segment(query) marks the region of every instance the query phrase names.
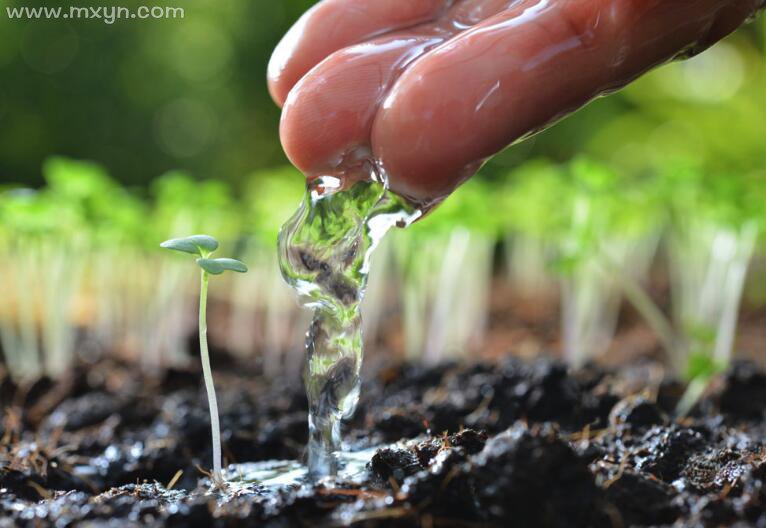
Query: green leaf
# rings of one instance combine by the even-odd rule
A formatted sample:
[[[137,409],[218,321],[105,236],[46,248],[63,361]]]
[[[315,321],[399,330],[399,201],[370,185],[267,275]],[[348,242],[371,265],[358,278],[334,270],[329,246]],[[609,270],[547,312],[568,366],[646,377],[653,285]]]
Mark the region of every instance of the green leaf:
[[[209,273],[215,275],[219,275],[228,270],[244,273],[248,270],[245,264],[240,261],[234,259],[226,258],[209,259],[205,258],[200,258],[195,262],[203,269]]]
[[[206,235],[193,235],[191,236],[167,240],[159,245],[163,248],[193,254],[203,255],[203,251],[209,253],[216,250],[219,245],[218,241],[213,237]]]
[[[224,269],[222,265],[216,259],[198,258],[196,262],[203,270],[213,275],[219,275],[223,273]]]
[[[222,266],[224,270],[232,271],[242,273],[246,273],[248,270],[247,266],[242,262],[238,260],[229,258],[219,258],[214,260]]]

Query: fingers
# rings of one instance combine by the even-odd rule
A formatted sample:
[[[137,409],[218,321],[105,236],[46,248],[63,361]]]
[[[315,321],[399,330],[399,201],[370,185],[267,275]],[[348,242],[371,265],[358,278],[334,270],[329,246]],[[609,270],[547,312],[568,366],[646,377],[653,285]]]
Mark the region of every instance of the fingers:
[[[473,173],[482,161],[531,130],[538,128],[558,115],[585,102],[595,87],[604,83],[605,73],[618,58],[613,47],[620,42],[614,28],[617,23],[599,16],[602,7],[615,5],[610,1],[562,0],[558,2],[526,0],[438,47],[417,62],[398,79],[377,116],[372,130],[372,148],[388,172],[393,189],[412,198],[427,199],[446,195]],[[618,13],[611,12],[608,18],[616,18]]]
[[[523,0],[460,0],[451,7],[445,16],[452,24],[464,30],[506,10],[521,2]]]
[[[389,31],[408,27],[435,18],[448,4],[449,0],[324,0],[304,14],[301,18],[288,32],[274,51],[268,67],[268,81],[270,93],[279,106],[283,105],[290,90],[308,71],[332,53],[343,48],[366,40]]]
[[[354,159],[370,158],[369,139],[374,117],[383,98],[393,82],[410,59],[422,53],[424,48],[438,44],[442,40],[429,37],[404,35],[390,38],[382,38],[370,43],[349,47],[335,53],[304,77],[288,98],[282,113],[280,132],[283,147],[290,161],[304,173],[312,175],[333,172],[342,165],[345,169],[354,164]]]
[[[573,111],[598,95],[621,87],[650,68],[715,32],[718,39],[738,24],[717,25],[727,8],[738,7],[742,1],[694,0],[679,2],[662,0],[632,1],[594,0],[522,0],[500,15],[491,18],[433,50],[412,65],[394,85],[376,117],[372,131],[372,149],[388,172],[393,190],[422,201],[446,195],[475,171],[482,161],[518,139]]]
[[[734,31],[744,23],[760,9],[766,8],[766,0],[738,0],[722,11],[715,21],[708,34],[700,43],[699,49],[705,49]]]
[[[373,156],[387,169],[393,190],[422,202],[444,197],[474,172],[484,160],[517,139],[540,129],[601,94],[622,87],[648,69],[684,51],[693,52],[727,35],[765,0],[465,0],[451,7],[438,21],[337,50],[305,75],[288,72],[303,60],[308,70],[311,40],[319,45],[324,38],[306,29],[288,46],[286,66],[274,77],[278,101],[289,89],[288,74],[301,78],[286,101],[280,131],[286,153],[297,167],[309,174],[349,172],[348,168]],[[318,56],[353,39],[341,27]],[[307,27],[320,28],[326,14],[308,16]],[[353,35],[363,39],[364,32],[393,26],[369,24]],[[448,41],[444,41],[487,15],[491,17]],[[326,0],[321,5],[340,8],[342,0]],[[445,0],[426,6],[433,10],[450,2]],[[353,16],[336,11],[333,17]]]

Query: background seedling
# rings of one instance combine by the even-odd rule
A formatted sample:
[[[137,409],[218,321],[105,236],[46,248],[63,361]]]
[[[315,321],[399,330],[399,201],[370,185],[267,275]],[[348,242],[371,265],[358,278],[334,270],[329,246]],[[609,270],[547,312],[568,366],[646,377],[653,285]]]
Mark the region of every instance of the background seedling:
[[[213,237],[206,235],[194,235],[189,237],[172,239],[162,243],[161,247],[198,256],[196,262],[201,269],[199,309],[199,341],[203,373],[208,401],[211,420],[213,451],[213,481],[215,486],[222,488],[225,484],[222,473],[220,429],[217,401],[210,364],[207,337],[207,327],[206,318],[209,275],[219,275],[226,271],[233,271],[241,273],[247,272],[247,266],[240,261],[229,258],[211,258],[211,254],[219,247],[218,241]]]

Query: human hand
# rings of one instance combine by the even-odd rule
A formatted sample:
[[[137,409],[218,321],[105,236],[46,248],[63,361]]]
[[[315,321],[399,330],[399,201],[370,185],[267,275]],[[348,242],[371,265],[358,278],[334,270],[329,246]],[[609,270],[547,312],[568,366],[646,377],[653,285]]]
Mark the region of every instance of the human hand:
[[[365,160],[374,159],[385,169],[392,190],[422,203],[442,199],[479,168],[484,160],[523,137],[540,130],[598,96],[619,89],[653,67],[675,57],[700,52],[730,33],[765,5],[762,0],[324,0],[307,12],[278,44],[268,68],[269,88],[274,99],[283,109],[280,132],[283,146],[290,160],[310,177],[327,174],[355,176]]]

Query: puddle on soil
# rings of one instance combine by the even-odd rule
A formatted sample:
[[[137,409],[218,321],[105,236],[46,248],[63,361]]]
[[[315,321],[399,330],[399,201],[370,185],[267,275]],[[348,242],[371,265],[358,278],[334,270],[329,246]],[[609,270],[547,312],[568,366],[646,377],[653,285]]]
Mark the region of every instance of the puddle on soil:
[[[294,460],[284,461],[266,461],[233,465],[226,469],[225,474],[230,494],[255,493],[261,494],[270,493],[276,493],[283,489],[295,489],[322,483],[322,481],[317,482],[310,473],[307,465]],[[379,447],[354,452],[337,452],[335,458],[337,471],[336,475],[329,477],[332,481],[354,484],[361,484],[369,478],[367,468],[368,464]]]
[[[388,190],[385,177],[374,163],[365,164],[365,173],[371,175],[368,180],[345,185],[341,179],[333,176],[322,176],[309,182],[302,206],[283,227],[279,239],[279,257],[281,270],[286,282],[297,291],[303,305],[314,310],[314,316],[306,337],[306,357],[303,376],[309,403],[309,440],[307,454],[308,474],[312,479],[337,474],[342,465],[340,460],[341,420],[353,414],[359,397],[360,383],[359,374],[363,356],[360,306],[366,286],[371,254],[386,232],[393,226],[405,227],[422,215],[422,211]]]

